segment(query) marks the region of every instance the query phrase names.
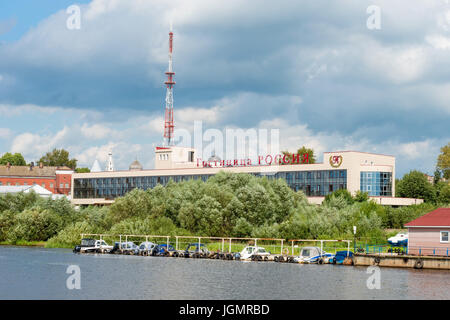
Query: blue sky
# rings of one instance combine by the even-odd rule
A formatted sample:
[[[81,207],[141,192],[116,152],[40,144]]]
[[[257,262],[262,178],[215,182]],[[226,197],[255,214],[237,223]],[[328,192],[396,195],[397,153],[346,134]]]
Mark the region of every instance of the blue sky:
[[[104,0],[82,1],[19,0],[0,2],[0,152],[22,152],[28,161],[34,161],[49,149],[65,147],[78,160],[80,166],[91,166],[97,157],[103,163],[112,148],[117,168],[124,169],[137,157],[147,169],[153,166],[153,147],[161,142],[165,92],[163,83],[167,62],[167,34],[170,20],[174,22],[175,113],[176,129],[192,130],[193,120],[202,120],[205,128],[269,128],[280,129],[282,149],[294,150],[301,145],[313,147],[321,160],[323,151],[354,150],[396,155],[398,177],[414,168],[432,174],[440,148],[450,141],[450,2],[443,0],[421,1],[371,1],[357,0],[335,1],[236,1],[172,1]],[[67,7],[73,4],[81,5],[81,29],[72,31],[66,27]],[[381,30],[369,30],[366,25],[369,5],[377,5],[381,10]]]

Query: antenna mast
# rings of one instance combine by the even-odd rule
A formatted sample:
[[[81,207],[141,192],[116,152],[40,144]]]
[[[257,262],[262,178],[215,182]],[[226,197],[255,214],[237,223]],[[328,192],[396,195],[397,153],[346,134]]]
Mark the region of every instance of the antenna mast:
[[[173,108],[173,86],[176,84],[173,78],[175,74],[172,67],[172,61],[173,39],[172,24],[170,25],[169,40],[169,64],[168,71],[164,73],[167,75],[167,81],[165,81],[166,87],[166,96],[165,103],[166,101],[165,110],[164,137],[166,142],[168,146],[173,145],[174,131]]]

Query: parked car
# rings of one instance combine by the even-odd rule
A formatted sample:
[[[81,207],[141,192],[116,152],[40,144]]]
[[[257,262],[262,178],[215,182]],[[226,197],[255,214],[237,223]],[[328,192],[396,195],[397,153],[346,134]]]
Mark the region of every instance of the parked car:
[[[159,245],[156,244],[148,241],[147,242],[143,242],[138,246],[140,247],[136,248],[134,254],[139,255],[151,255],[155,247]]]
[[[255,260],[254,259],[262,261],[263,260],[267,260],[271,253],[267,251],[266,250],[265,248],[256,246],[246,246],[240,253],[240,259],[244,260],[249,259]]]
[[[109,246],[104,240],[97,240],[89,238],[85,238],[81,240],[81,244],[76,246],[73,250],[73,252],[89,253],[96,252],[102,253],[109,252],[113,249],[113,246]]]
[[[394,246],[407,246],[408,242],[408,234],[406,233],[398,233],[398,234],[392,237],[388,238],[388,243]]]

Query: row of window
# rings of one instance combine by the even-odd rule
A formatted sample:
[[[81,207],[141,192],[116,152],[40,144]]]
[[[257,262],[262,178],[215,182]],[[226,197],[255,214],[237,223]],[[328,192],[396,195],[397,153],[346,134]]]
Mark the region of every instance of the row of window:
[[[177,182],[192,180],[200,180],[205,181],[213,175],[176,175],[172,176],[155,176],[133,177],[101,178],[86,178],[74,179],[74,198],[114,198],[122,196],[133,189],[137,188],[145,190],[150,188],[154,188],[157,184],[166,185],[170,180]],[[347,188],[347,174],[346,170],[324,170],[322,171],[290,172],[264,173],[251,173],[256,176],[265,176],[269,179],[285,179],[288,185],[296,191],[301,190],[308,196],[324,196],[337,190]]]
[[[364,192],[368,192],[369,196],[392,196],[392,172],[360,172],[360,190]]]
[[[5,185],[8,186],[19,186],[23,185],[24,186],[28,186],[29,184],[26,182],[25,182],[22,184],[18,182],[14,183],[8,182]],[[49,188],[53,188],[54,186],[54,184],[52,183],[47,184],[43,183],[40,185],[45,188],[47,187],[45,186],[49,186]],[[69,184],[67,183],[65,184],[61,183],[59,187],[59,188],[63,189],[64,188],[68,189],[69,188]],[[34,181],[31,185],[37,185],[36,181],[35,183]],[[2,186],[3,184],[4,183],[0,181],[0,186]]]

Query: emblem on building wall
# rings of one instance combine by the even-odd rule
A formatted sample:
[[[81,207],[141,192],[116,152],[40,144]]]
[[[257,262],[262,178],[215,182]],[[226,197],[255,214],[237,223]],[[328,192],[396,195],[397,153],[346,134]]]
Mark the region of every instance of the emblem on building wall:
[[[330,156],[329,161],[329,162],[331,166],[336,168],[340,166],[342,163],[343,159],[342,155],[338,155],[340,156]]]

